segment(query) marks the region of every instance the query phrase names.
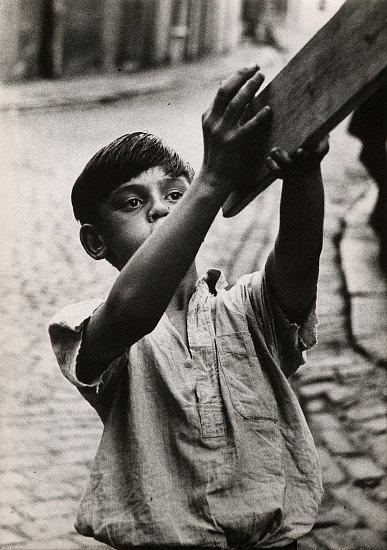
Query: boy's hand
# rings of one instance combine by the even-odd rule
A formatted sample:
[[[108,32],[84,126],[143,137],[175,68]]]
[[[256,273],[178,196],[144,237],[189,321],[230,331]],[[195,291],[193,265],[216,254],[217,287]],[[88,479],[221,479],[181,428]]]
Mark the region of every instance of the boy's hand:
[[[277,148],[272,149],[269,156],[266,160],[267,166],[281,179],[293,176],[301,176],[318,168],[322,160],[329,150],[329,136],[325,136],[322,140],[310,144],[298,149],[294,154],[290,155],[281,149]]]
[[[264,77],[259,71],[259,67],[255,65],[240,70],[222,83],[212,104],[203,115],[202,120],[204,143],[204,155],[202,171],[210,176],[210,180],[214,186],[219,187],[228,194],[239,184],[246,179],[258,157],[257,151],[261,137],[267,129],[271,112],[269,106],[265,107],[253,116],[248,115],[248,108],[250,103],[263,83]]]

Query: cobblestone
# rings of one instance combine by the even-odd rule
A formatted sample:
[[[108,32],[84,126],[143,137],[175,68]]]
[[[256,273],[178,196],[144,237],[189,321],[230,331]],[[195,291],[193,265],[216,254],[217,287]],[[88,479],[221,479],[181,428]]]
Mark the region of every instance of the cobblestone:
[[[355,548],[357,550],[381,550],[386,547],[386,542],[384,538],[378,533],[369,529],[363,528],[354,529],[351,533],[351,536],[356,545]]]
[[[341,429],[340,431],[334,430],[324,430],[321,434],[321,438],[327,447],[331,452],[335,454],[342,455],[353,454],[355,451],[355,447],[352,445],[347,436]]]
[[[384,508],[377,503],[366,497],[364,492],[361,491],[361,489],[350,486],[341,486],[343,487],[332,488],[331,491],[333,495],[347,505],[351,509],[357,513],[366,523],[368,526],[381,533],[385,532],[386,524],[386,513]]]
[[[324,548],[328,550],[356,550],[354,545],[354,541],[349,537],[347,532],[342,532],[338,534],[333,527],[328,527],[324,529],[316,529],[314,532],[314,536],[315,540],[319,543],[319,548]]]
[[[325,448],[319,447],[317,449],[321,465],[323,482],[332,486],[339,485],[345,481],[345,476],[343,471],[340,467]]]
[[[386,413],[386,408],[383,402],[379,401],[375,401],[375,402],[367,404],[366,406],[354,407],[350,409],[345,413],[348,419],[356,422],[368,420],[372,420],[380,418],[385,417]]]
[[[384,467],[387,468],[387,439],[386,434],[380,435],[380,433],[377,437],[373,435],[373,438],[371,444],[374,453],[377,458],[379,463]]]
[[[343,466],[349,476],[356,485],[367,485],[381,480],[384,475],[384,471],[379,467],[368,457],[354,457],[350,458],[348,457],[341,460]]]
[[[7,544],[11,544],[21,542],[23,542],[23,538],[8,530],[9,529],[0,528],[0,543],[3,545]]]
[[[357,526],[359,522],[359,518],[355,515],[347,510],[343,506],[335,505],[334,507],[328,510],[321,513],[316,523],[315,528],[323,528],[331,526],[340,526],[344,528],[344,529],[353,528]]]
[[[301,396],[305,399],[314,399],[317,397],[325,396],[334,386],[334,382],[322,382],[318,383],[310,384],[305,385],[300,388],[300,392]]]
[[[12,547],[12,550],[75,550],[81,547],[76,540],[60,538],[53,538],[48,540],[40,539],[37,541],[33,541],[25,543],[21,546]]]
[[[25,519],[19,515],[11,505],[0,505],[0,526],[12,526],[20,523]]]
[[[353,388],[349,388],[341,386],[333,387],[327,393],[327,397],[330,402],[335,405],[340,405],[344,407],[348,405],[357,400],[356,397],[356,390]]]

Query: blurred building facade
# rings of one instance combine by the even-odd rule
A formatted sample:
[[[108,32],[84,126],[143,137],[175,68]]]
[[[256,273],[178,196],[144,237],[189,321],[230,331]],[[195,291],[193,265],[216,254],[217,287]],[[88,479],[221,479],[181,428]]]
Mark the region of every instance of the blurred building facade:
[[[267,19],[273,18],[274,23],[285,16],[290,0],[0,0],[0,80],[7,82],[29,80],[39,78],[57,78],[118,71],[131,72],[151,67],[174,63],[188,62],[207,55],[223,54],[232,51],[237,45],[251,18],[256,22],[256,37],[260,33],[263,42],[267,33]]]

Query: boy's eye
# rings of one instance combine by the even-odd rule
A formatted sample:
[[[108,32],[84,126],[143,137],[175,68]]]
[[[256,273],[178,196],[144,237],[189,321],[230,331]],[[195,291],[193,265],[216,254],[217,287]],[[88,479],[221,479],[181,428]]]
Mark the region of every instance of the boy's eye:
[[[136,197],[132,197],[125,202],[125,206],[132,209],[138,208],[142,203],[141,199],[140,199]]]
[[[183,195],[184,194],[180,191],[172,191],[167,195],[166,200],[168,200],[172,202],[177,202]]]

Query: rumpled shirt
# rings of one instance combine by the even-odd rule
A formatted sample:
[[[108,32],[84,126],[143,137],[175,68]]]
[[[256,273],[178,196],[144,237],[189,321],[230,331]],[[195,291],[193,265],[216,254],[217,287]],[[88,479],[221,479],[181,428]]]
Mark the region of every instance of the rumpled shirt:
[[[104,425],[101,441],[93,464],[89,481],[81,501],[75,525],[79,532],[121,549],[137,546],[199,546],[213,548],[259,548],[289,544],[310,530],[316,518],[322,493],[321,475],[313,439],[288,378],[304,361],[304,351],[316,342],[316,318],[314,305],[302,326],[289,323],[271,296],[263,274],[258,272],[241,277],[229,291],[224,276],[216,270],[210,270],[198,280],[188,308],[187,321],[189,349],[165,313],[156,328],[111,363],[99,379],[88,386],[77,379],[77,357],[81,346],[83,326],[103,300],[88,300],[66,307],[53,317],[49,329],[53,348],[63,373],[97,411]]]

